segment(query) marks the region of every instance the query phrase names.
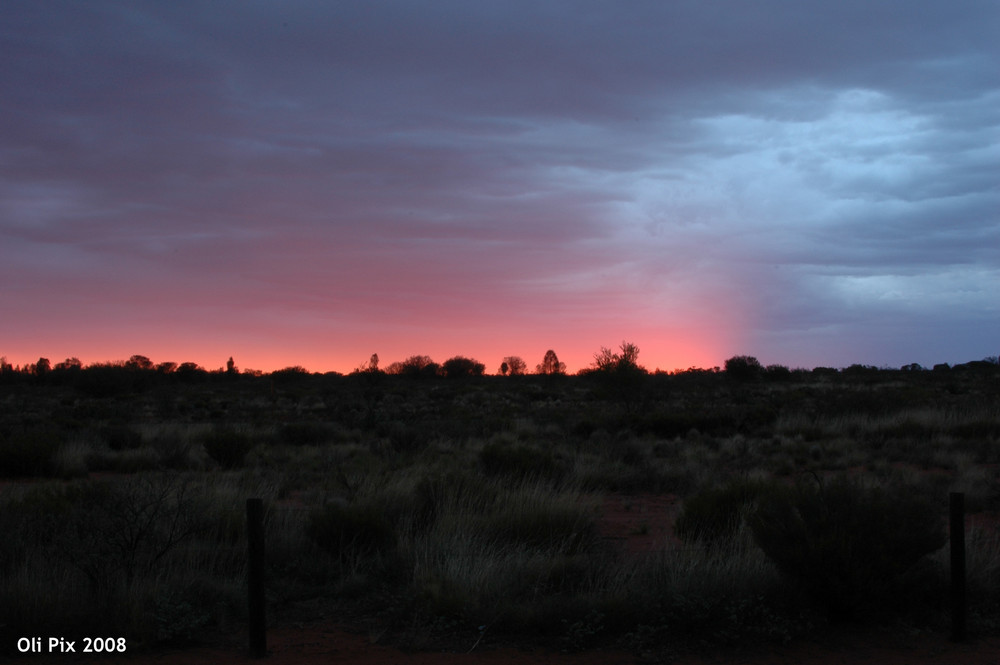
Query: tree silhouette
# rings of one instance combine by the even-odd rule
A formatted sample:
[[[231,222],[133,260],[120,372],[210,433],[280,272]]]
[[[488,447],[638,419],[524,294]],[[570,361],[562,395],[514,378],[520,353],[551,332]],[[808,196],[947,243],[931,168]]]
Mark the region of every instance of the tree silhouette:
[[[126,368],[134,370],[153,370],[155,367],[154,363],[147,357],[142,355],[133,355],[125,363]]]
[[[77,357],[70,357],[57,364],[52,368],[57,371],[70,371],[82,369],[82,363]]]
[[[386,369],[386,373],[414,377],[427,377],[436,375],[440,366],[432,360],[429,356],[423,355],[414,355],[401,362],[395,362],[389,365]]]
[[[598,380],[602,390],[611,398],[620,402],[624,405],[627,414],[633,414],[639,407],[642,400],[642,388],[649,372],[637,362],[639,350],[635,344],[623,340],[617,353],[603,346],[594,356],[594,365],[584,372]]]
[[[48,374],[51,370],[51,364],[48,358],[40,357],[34,366],[34,373],[38,376],[43,376]]]
[[[447,360],[442,364],[441,369],[446,378],[457,378],[475,376],[481,376],[485,369],[485,365],[475,360],[461,356],[456,356]]]
[[[608,372],[615,371],[619,372],[640,370],[645,372],[644,368],[640,367],[637,361],[639,349],[634,343],[623,341],[619,348],[620,352],[615,352],[610,349],[603,347],[594,356],[593,370]]]
[[[190,381],[199,380],[207,377],[207,371],[195,362],[183,362],[175,370],[176,375],[183,381]]]
[[[536,366],[536,371],[538,374],[553,375],[565,373],[565,364],[559,361],[555,352],[550,349],[546,353],[541,364]]]
[[[501,366],[501,370],[506,366],[507,370],[506,372],[502,371],[501,374],[513,376],[522,375],[526,372],[527,366],[524,360],[518,356],[509,356],[504,358]]]
[[[738,380],[752,380],[761,376],[765,370],[756,357],[744,355],[732,357],[726,360],[724,366],[725,372],[727,376]]]

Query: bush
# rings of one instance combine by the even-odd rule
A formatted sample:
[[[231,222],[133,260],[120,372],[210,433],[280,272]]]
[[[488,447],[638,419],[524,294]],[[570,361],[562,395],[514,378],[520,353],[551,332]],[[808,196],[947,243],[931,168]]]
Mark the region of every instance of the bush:
[[[208,455],[224,469],[231,469],[241,466],[253,446],[252,438],[245,432],[229,428],[217,428],[205,434],[202,438],[202,442]]]
[[[375,557],[381,554],[391,554],[396,549],[396,535],[386,515],[375,505],[331,503],[311,514],[307,527],[307,536],[321,548],[344,563]]]
[[[0,439],[0,477],[19,477],[48,476],[54,471],[54,457],[61,443],[61,434],[54,429],[38,428],[12,433]]]
[[[516,444],[503,437],[499,437],[484,446],[480,451],[479,456],[480,467],[485,475],[490,476],[507,475],[518,479],[539,478],[556,479],[561,475],[559,467],[551,451],[539,449],[522,444]]]
[[[447,360],[442,364],[441,369],[446,378],[458,378],[478,376],[482,376],[485,370],[485,365],[475,360],[461,356],[456,356]]]
[[[126,425],[117,424],[110,425],[102,429],[101,434],[102,438],[107,442],[109,448],[113,451],[131,450],[139,448],[143,442],[143,438],[141,434]]]
[[[716,548],[733,542],[742,524],[752,513],[761,497],[776,490],[774,483],[760,480],[739,479],[731,481],[725,485],[700,492],[686,499],[681,512],[676,521],[674,529],[677,536],[685,542],[701,542],[710,547]]]
[[[280,429],[278,435],[278,441],[295,446],[319,445],[326,443],[334,437],[334,429],[326,423],[304,421],[285,423]]]
[[[529,493],[523,494],[515,493],[506,498],[505,503],[488,514],[472,520],[473,530],[487,542],[573,555],[593,549],[597,541],[597,528],[593,513],[584,505],[552,501],[545,497],[537,497]]]
[[[759,507],[750,521],[755,541],[780,570],[800,586],[802,590],[824,605],[832,621],[855,618],[863,611],[884,609],[904,575],[927,555],[941,548],[947,541],[941,513],[932,503],[906,487],[869,487],[859,481],[839,477],[831,481],[796,487],[762,496]]]
[[[411,453],[425,449],[431,442],[437,433],[429,424],[419,421],[406,422],[399,420],[392,420],[379,423],[376,427],[376,434],[387,439],[390,447],[396,453]]]
[[[731,357],[726,360],[724,365],[726,376],[739,380],[752,380],[762,376],[765,370],[757,358],[745,355]]]

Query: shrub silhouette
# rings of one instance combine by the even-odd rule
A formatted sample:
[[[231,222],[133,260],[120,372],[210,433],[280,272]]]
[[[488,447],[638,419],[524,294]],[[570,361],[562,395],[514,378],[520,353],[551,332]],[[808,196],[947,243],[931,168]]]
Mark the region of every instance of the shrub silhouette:
[[[441,370],[446,378],[457,378],[477,376],[482,376],[485,370],[485,365],[474,359],[467,358],[462,356],[456,356],[445,361],[441,366]]]
[[[612,372],[625,373],[638,372],[645,373],[645,369],[638,365],[637,361],[639,349],[635,344],[623,340],[619,347],[620,352],[616,352],[603,346],[599,352],[595,353],[592,368],[599,372]]]
[[[593,366],[580,372],[597,380],[609,398],[624,403],[628,412],[633,413],[637,408],[642,386],[648,373],[637,361],[639,349],[635,344],[623,340],[617,352],[603,346],[595,355]]]
[[[856,618],[864,612],[883,609],[902,577],[925,556],[941,548],[947,540],[940,511],[919,494],[904,487],[870,487],[842,475],[828,482],[800,486],[762,496],[759,507],[750,521],[755,541],[780,570],[826,608],[831,620],[838,621]]]
[[[725,373],[729,377],[739,380],[752,380],[762,376],[765,370],[756,357],[743,355],[732,357],[726,360],[724,364]]]
[[[387,374],[407,376],[417,378],[426,378],[436,376],[441,366],[432,360],[429,356],[423,355],[414,355],[403,361],[398,361],[391,364],[385,370]]]

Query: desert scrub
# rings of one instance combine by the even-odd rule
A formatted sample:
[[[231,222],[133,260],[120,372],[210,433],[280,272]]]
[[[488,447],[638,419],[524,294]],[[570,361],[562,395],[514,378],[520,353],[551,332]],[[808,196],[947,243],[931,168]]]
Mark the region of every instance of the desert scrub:
[[[54,471],[54,458],[64,438],[62,433],[54,427],[37,426],[19,429],[6,434],[0,433],[0,477],[19,477],[48,476]]]
[[[721,486],[704,490],[686,499],[674,526],[675,534],[686,543],[701,543],[710,548],[730,546],[737,542],[736,536],[745,522],[753,513],[762,497],[779,490],[775,480],[736,478]]]
[[[423,599],[429,612],[444,612],[474,622],[502,621],[499,625],[520,629],[541,619],[537,609],[553,598],[597,592],[610,564],[596,529],[596,504],[572,490],[557,490],[543,482],[514,482],[509,479],[498,478],[472,485],[472,493],[438,491],[435,519],[428,529],[413,533],[402,546],[414,572],[413,583],[416,597]],[[562,616],[548,616],[544,624],[560,628]]]
[[[810,597],[824,607],[832,621],[857,618],[863,613],[887,609],[894,595],[901,594],[900,584],[906,574],[928,555],[941,548],[946,542],[941,509],[917,492],[904,486],[874,486],[842,475],[829,480],[806,483],[764,496],[751,519],[754,540],[780,570]]]
[[[231,427],[217,427],[201,435],[200,440],[207,454],[224,469],[231,469],[242,466],[248,454],[254,445],[254,441],[250,434],[244,430]]]
[[[190,572],[190,566],[176,566],[175,557],[187,551],[200,528],[203,505],[195,488],[185,479],[148,474],[115,482],[78,481],[69,483],[35,485],[25,490],[5,495],[1,511],[5,536],[17,546],[0,550],[0,608],[18,608],[18,613],[3,613],[0,623],[28,634],[46,628],[69,634],[106,634],[111,630],[134,641],[149,638],[151,621],[145,600],[155,583],[169,584]]]
[[[643,650],[656,648],[655,642],[718,643],[785,642],[808,629],[808,621],[798,604],[794,591],[760,549],[745,545],[751,538],[748,526],[742,525],[730,540],[712,549],[694,548],[664,549],[644,557],[625,560],[610,573],[603,592],[606,597],[618,597],[629,614],[631,636]]]
[[[483,473],[488,477],[509,476],[515,479],[526,479],[537,478],[557,480],[565,474],[565,466],[558,461],[550,449],[545,449],[518,442],[510,433],[495,434],[479,451],[479,466]]]
[[[335,559],[341,578],[351,573],[387,572],[395,562],[392,560],[397,548],[397,535],[391,523],[376,504],[366,501],[350,504],[336,500],[311,513],[306,526],[306,533],[309,539]]]
[[[204,435],[209,428],[205,426],[186,425],[177,423],[165,423],[158,425],[146,425],[139,428],[143,441],[149,444],[137,450],[154,451],[159,459],[158,465],[163,468],[182,470],[203,468],[206,455],[203,447],[198,445],[198,438]]]
[[[464,520],[469,528],[480,538],[504,544],[569,554],[587,551],[595,546],[597,535],[595,509],[585,499],[570,492],[556,493],[540,485],[525,485],[504,490],[498,493],[495,500],[482,505],[482,512],[476,515],[464,514]]]
[[[331,425],[323,422],[309,421],[284,423],[275,434],[276,442],[295,446],[320,445],[334,440],[338,435],[338,430]]]

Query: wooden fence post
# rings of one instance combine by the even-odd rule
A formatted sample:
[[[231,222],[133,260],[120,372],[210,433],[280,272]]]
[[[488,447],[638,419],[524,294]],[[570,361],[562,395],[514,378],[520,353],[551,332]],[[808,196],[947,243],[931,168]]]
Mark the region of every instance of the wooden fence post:
[[[262,658],[266,656],[266,636],[264,579],[265,573],[265,561],[263,515],[263,503],[261,498],[249,498],[247,502],[248,568],[249,645],[251,657]]]
[[[951,585],[952,641],[962,641],[966,639],[966,618],[967,614],[966,585],[965,521],[964,493],[952,492],[950,496],[950,557]]]

